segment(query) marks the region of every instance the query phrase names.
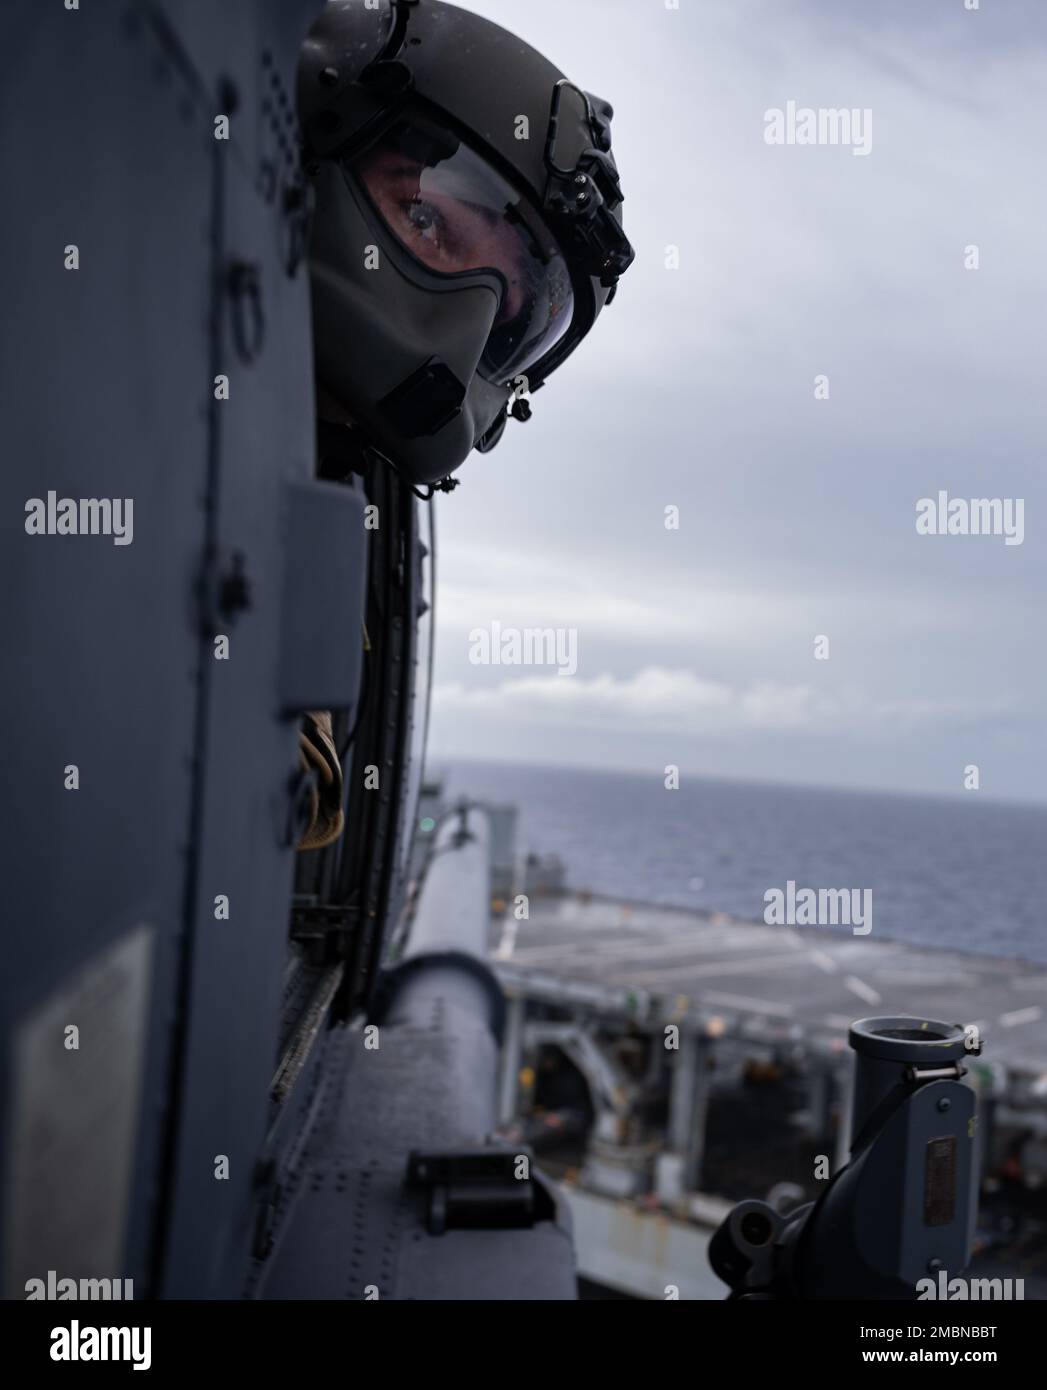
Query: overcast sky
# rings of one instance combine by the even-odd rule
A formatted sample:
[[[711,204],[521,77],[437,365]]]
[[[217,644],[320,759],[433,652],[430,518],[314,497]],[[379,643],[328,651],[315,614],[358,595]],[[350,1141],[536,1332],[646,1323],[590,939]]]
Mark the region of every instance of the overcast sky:
[[[498,449],[465,462],[458,491],[439,500],[436,683],[430,753],[649,771],[675,762],[688,774],[959,794],[965,765],[978,764],[984,796],[1047,800],[1044,507],[1047,430],[1047,148],[1047,3],[1019,0],[918,0],[681,0],[677,11],[657,0],[476,0],[469,7],[512,29],[615,108],[614,146],[626,194],[625,221],[638,258],[588,340],[536,396],[530,423],[511,422]],[[915,502],[943,490],[951,496],[1024,499],[1024,544],[1007,546],[1002,536],[918,536]],[[577,629],[578,671],[471,664],[469,632],[504,627]],[[765,143],[765,111],[796,106],[871,109],[871,150]],[[964,269],[965,247],[977,245],[980,269]],[[829,377],[829,400],[814,399],[817,375]],[[679,531],[664,528],[668,505],[680,508]],[[815,660],[816,636],[829,637],[829,660]],[[680,269],[665,268],[668,245],[679,247]]]

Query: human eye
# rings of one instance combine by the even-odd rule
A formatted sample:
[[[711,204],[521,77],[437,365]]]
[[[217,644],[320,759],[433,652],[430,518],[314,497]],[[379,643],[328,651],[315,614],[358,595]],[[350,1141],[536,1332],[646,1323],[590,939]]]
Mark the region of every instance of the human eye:
[[[451,230],[447,219],[433,203],[423,198],[415,197],[402,204],[401,209],[412,236],[423,245],[426,250],[443,254],[450,254],[452,239]]]

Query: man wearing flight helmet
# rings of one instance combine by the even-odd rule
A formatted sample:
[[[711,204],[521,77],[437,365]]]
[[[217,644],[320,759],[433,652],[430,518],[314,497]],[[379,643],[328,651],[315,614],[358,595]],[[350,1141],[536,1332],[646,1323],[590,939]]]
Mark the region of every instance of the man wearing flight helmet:
[[[442,0],[332,0],[306,39],[299,68],[298,107],[314,204],[310,257],[315,368],[323,470],[337,475],[378,457],[412,484],[443,485],[474,448],[485,453],[497,444],[510,413],[520,421],[531,413],[523,394],[537,391],[587,334],[635,255],[621,225],[622,192],[610,145],[611,106],[569,82],[553,64],[505,29]],[[340,832],[338,778],[326,782],[327,825],[312,825],[302,847],[326,843]],[[332,772],[339,764],[326,731],[312,727],[312,749]]]

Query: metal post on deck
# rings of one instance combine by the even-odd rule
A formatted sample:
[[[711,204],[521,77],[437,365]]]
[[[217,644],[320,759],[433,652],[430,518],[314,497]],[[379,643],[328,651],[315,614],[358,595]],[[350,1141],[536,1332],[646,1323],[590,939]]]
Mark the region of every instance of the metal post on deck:
[[[670,1148],[676,1153],[683,1154],[687,1150],[692,1124],[697,1062],[697,1038],[693,1032],[681,1030],[678,1047],[672,1068],[670,1094],[669,1127]]]
[[[855,1068],[852,1053],[845,1062],[835,1071],[835,1086],[837,1102],[837,1126],[833,1173],[840,1171],[849,1162],[853,1111]]]
[[[513,994],[508,1000],[506,1024],[499,1071],[497,1118],[499,1126],[508,1125],[516,1116],[518,1095],[519,1073],[521,1064],[526,1000],[522,994]]]
[[[700,1191],[704,1156],[708,1107],[712,1081],[711,1059],[712,1041],[704,1037],[696,1037],[696,1081],[693,1104],[692,1124],[684,1171],[685,1190],[695,1192]]]
[[[673,1063],[670,1092],[669,1135],[671,1152],[683,1159],[680,1180],[683,1193],[698,1191],[700,1187],[704,1154],[706,1122],[711,1081],[709,1063],[711,1045],[709,1039],[691,1030],[681,1030],[678,1049]]]
[[[807,1079],[808,1111],[809,1118],[807,1127],[809,1136],[813,1141],[819,1144],[831,1134],[832,1077],[830,1071],[812,1058],[808,1063],[809,1071]]]
[[[988,1067],[979,1063],[970,1069],[966,1082],[975,1092],[975,1121],[973,1135],[971,1170],[972,1201],[975,1211],[978,1206],[986,1154],[991,1151],[992,1127],[995,1116],[995,1079]]]

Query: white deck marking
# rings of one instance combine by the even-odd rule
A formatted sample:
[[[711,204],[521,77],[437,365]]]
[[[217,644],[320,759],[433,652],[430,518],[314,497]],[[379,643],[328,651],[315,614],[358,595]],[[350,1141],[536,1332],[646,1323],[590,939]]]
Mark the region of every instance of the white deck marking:
[[[844,981],[845,986],[853,993],[871,1005],[877,1005],[882,1002],[881,997],[876,991],[855,976],[847,976]]]
[[[809,952],[809,959],[826,973],[831,974],[836,973],[838,967],[835,962],[827,953],[816,949]]]
[[[1032,1006],[1026,1008],[1001,1015],[999,1019],[1000,1026],[1008,1028],[1037,1021],[1042,1016],[1043,1010],[1037,1006]]]
[[[519,924],[515,919],[510,917],[504,922],[502,934],[497,948],[494,954],[494,959],[502,961],[510,960],[513,956],[515,941]]]

